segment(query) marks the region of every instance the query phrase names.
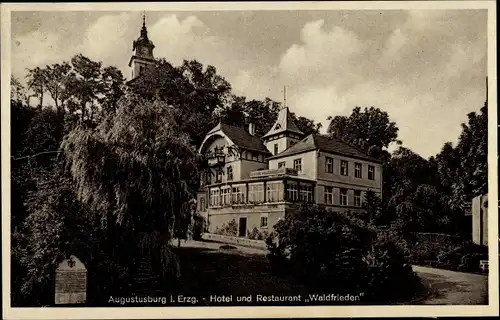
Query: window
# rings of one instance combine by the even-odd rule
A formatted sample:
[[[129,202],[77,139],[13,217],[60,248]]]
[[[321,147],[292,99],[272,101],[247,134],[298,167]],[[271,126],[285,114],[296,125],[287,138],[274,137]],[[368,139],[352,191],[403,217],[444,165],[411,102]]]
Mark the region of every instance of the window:
[[[203,198],[200,198],[199,206],[199,210],[200,212],[204,212],[205,210],[205,198],[201,197]]]
[[[232,166],[228,166],[227,169],[227,180],[229,181],[233,180],[233,171]]]
[[[354,206],[359,207],[361,207],[362,203],[361,202],[361,191],[357,190],[354,190]]]
[[[264,194],[263,183],[259,183],[261,184],[249,184],[248,201],[251,203],[259,203],[264,201]]]
[[[298,199],[298,184],[295,182],[287,182],[287,200],[290,201],[297,201]]]
[[[254,161],[258,161],[258,154],[256,153],[252,153],[252,160]]]
[[[346,176],[348,176],[348,162],[343,160],[341,160],[340,165],[340,171],[341,175]]]
[[[245,202],[245,186],[235,186],[232,188],[231,203],[234,204],[244,204]]]
[[[296,172],[301,172],[302,167],[301,160],[302,159],[295,159],[294,162],[294,170],[298,171]]]
[[[274,144],[274,155],[277,155],[278,153],[278,144],[276,144],[278,143]]]
[[[333,187],[324,186],[324,203],[327,204],[333,204]]]
[[[267,195],[266,202],[275,202],[282,201],[283,197],[283,185],[281,181],[278,181],[274,182],[268,182],[267,185]]]
[[[260,221],[260,227],[263,228],[267,228],[268,226],[268,218],[267,214],[263,214],[262,216],[261,214]]]
[[[223,206],[230,205],[230,187],[228,186],[221,188],[221,205]]]
[[[222,182],[222,172],[221,170],[217,170],[216,177],[216,181],[214,182],[218,183]]]
[[[286,162],[279,162],[278,164],[278,168],[285,168],[286,166]]]
[[[326,156],[325,171],[328,173],[333,173],[333,158],[327,157]]]
[[[210,185],[211,183],[211,171],[207,171],[209,172],[206,172],[206,178],[205,176],[206,180],[206,185]]]
[[[370,165],[368,167],[368,179],[371,180],[375,180],[375,167]]]
[[[220,201],[219,193],[219,189],[211,189],[210,194],[210,205],[213,206],[218,206]]]
[[[340,189],[340,205],[345,206],[348,204],[347,199],[347,189]]]
[[[306,202],[312,202],[312,186],[310,185],[302,185],[301,183],[300,190],[300,200]]]
[[[358,178],[362,178],[362,164],[360,163],[355,163],[355,177]]]
[[[290,141],[289,143],[289,147],[291,147],[296,144],[296,141]]]

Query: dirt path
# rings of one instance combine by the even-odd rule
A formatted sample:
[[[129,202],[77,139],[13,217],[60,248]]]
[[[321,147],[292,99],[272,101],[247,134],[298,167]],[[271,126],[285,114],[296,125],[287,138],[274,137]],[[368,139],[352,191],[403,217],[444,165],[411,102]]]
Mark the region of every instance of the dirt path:
[[[413,265],[413,269],[431,290],[429,297],[418,304],[437,305],[467,305],[488,304],[488,276],[446,270]],[[191,247],[211,249],[217,250],[223,244],[212,242],[188,241],[182,243],[182,247]],[[259,249],[239,246],[235,246],[240,253],[253,255],[254,254],[264,255],[266,251]]]
[[[419,266],[413,266],[413,270],[431,287],[431,293],[428,298],[421,302],[421,304],[442,305],[467,305],[488,304],[488,277],[483,275],[473,274],[446,270]]]

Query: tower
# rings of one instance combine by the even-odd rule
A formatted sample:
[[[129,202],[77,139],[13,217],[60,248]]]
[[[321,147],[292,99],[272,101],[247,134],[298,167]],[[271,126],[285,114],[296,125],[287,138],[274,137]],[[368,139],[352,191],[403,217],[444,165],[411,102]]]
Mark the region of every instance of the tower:
[[[155,65],[155,61],[153,53],[154,46],[153,42],[149,40],[146,26],[145,21],[145,13],[143,16],[143,25],[141,29],[139,38],[133,42],[133,50],[134,52],[129,62],[129,66],[132,70],[131,78],[133,79],[137,77],[142,74],[145,70],[147,68]]]
[[[265,134],[262,138],[266,147],[273,155],[278,154],[282,152],[287,149],[293,145],[298,141],[304,137],[304,133],[297,127],[289,111],[288,107],[284,107],[279,111],[277,119],[270,130]]]

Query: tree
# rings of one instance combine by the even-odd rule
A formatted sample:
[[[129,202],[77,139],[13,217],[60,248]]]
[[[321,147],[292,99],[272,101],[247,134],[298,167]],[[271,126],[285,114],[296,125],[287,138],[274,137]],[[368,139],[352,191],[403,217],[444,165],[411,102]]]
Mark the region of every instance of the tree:
[[[299,116],[298,118],[293,112],[292,115],[291,113],[293,120],[294,118],[295,123],[300,130],[306,135],[313,134],[319,134],[321,127],[322,129],[322,124],[320,123],[315,123],[314,120],[309,119],[305,117]]]
[[[327,131],[330,135],[362,149],[371,155],[377,157],[381,157],[384,151],[392,143],[402,144],[397,138],[398,129],[395,123],[391,121],[387,112],[382,111],[378,108],[371,107],[369,108],[365,107],[362,112],[360,107],[355,107],[349,117],[341,116],[329,117],[328,120],[331,120]]]
[[[32,69],[28,69],[28,72],[27,76],[28,80],[27,84],[28,86],[28,90],[33,90],[34,96],[38,98],[38,105],[39,109],[42,109],[43,103],[44,94],[47,90],[46,86],[44,70],[38,67]]]
[[[72,100],[70,106],[77,106],[81,117],[81,121],[87,121],[92,122],[94,119],[94,114],[97,113],[98,102],[98,98],[103,91],[103,85],[101,81],[101,74],[102,62],[95,62],[86,57],[81,54],[78,54],[71,59],[73,70],[69,75],[67,85],[69,90],[68,93]]]
[[[46,66],[43,70],[43,75],[44,85],[54,102],[57,112],[64,112],[64,100],[68,98],[67,92],[68,78],[71,68],[68,62],[64,62],[61,64],[54,64]]]
[[[27,94],[26,90],[19,80],[13,76],[11,76],[10,83],[11,88],[10,95],[10,100],[16,103],[24,104],[28,105],[27,98]]]
[[[192,187],[197,179],[196,151],[189,143],[189,139],[174,120],[178,111],[159,101],[154,102],[146,101],[134,95],[129,95],[119,101],[117,112],[108,116],[95,130],[78,127],[67,136],[62,145],[75,185],[78,198],[93,212],[99,213],[107,226],[115,227],[126,241],[130,258],[127,262],[135,266],[133,272],[136,276],[144,262],[152,267],[150,272],[167,277],[172,268],[173,259],[168,243],[173,236],[175,223],[183,206],[194,195]]]
[[[184,61],[182,65],[177,67],[173,66],[164,59],[159,59],[154,67],[146,69],[145,73],[131,82],[132,91],[151,101],[157,99],[178,110],[175,120],[182,126],[182,131],[188,132],[192,144],[199,146],[203,140],[205,135],[217,122],[220,115],[230,98],[230,84],[222,77],[217,74],[214,66],[203,67],[197,60]]]
[[[255,126],[255,134],[257,137],[261,137],[267,133],[271,128],[275,122],[277,118],[281,105],[279,102],[276,102],[271,99],[266,97],[264,101],[256,100],[250,100],[245,103],[244,111],[248,122],[252,122]]]
[[[453,203],[455,207],[463,210],[469,205],[473,197],[488,193],[488,177],[487,160],[488,138],[488,126],[487,105],[485,105],[478,114],[474,112],[468,114],[468,124],[462,124],[462,131],[456,149],[456,153],[459,160],[457,179],[453,185]]]
[[[102,71],[101,79],[103,86],[102,85],[103,93],[102,91],[103,96],[99,100],[104,112],[106,113],[115,112],[119,99],[125,94],[125,90],[124,86],[125,80],[121,71],[115,67],[109,66],[110,67],[105,67]]]

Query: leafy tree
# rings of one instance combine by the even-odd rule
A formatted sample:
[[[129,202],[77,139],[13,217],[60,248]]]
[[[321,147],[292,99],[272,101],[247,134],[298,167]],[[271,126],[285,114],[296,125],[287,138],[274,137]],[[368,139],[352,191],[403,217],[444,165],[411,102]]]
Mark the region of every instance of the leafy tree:
[[[34,96],[38,99],[38,105],[39,109],[42,109],[44,95],[47,89],[46,85],[45,78],[44,70],[38,67],[32,69],[28,69],[28,73],[26,77],[28,78],[27,86],[28,84],[28,90],[32,90],[34,92]]]
[[[276,120],[281,106],[280,102],[276,102],[269,98],[265,98],[265,101],[253,100],[247,101],[245,104],[244,111],[248,122],[254,123],[255,127],[255,134],[257,137],[261,137],[269,131]]]
[[[192,143],[199,147],[205,135],[217,122],[216,115],[222,112],[230,96],[231,87],[227,81],[216,73],[215,67],[211,66],[204,67],[198,61],[184,61],[181,66],[175,67],[165,60],[161,58],[154,67],[146,69],[146,73],[131,81],[132,91],[149,100],[157,99],[178,110],[175,120],[182,126],[182,131],[187,132]]]
[[[115,112],[119,100],[125,93],[125,78],[120,70],[113,66],[103,68],[101,76],[102,86],[103,91],[102,96],[99,100],[105,114],[111,112]]]
[[[332,136],[340,139],[348,143],[358,147],[364,150],[373,156],[380,157],[388,154],[383,152],[392,143],[401,143],[397,138],[398,129],[395,123],[391,121],[387,112],[382,111],[378,108],[371,107],[369,108],[365,107],[363,112],[360,107],[355,107],[349,117],[341,116],[329,117],[328,120],[331,120],[327,132]]]
[[[49,65],[42,69],[44,81],[44,85],[55,104],[56,109],[58,112],[62,112],[64,107],[64,100],[67,99],[68,81],[68,77],[71,70],[71,66],[66,61],[61,64],[57,64]]]
[[[81,121],[89,120],[91,123],[94,119],[94,114],[97,113],[98,98],[103,89],[103,85],[101,81],[101,74],[102,62],[95,62],[80,54],[78,54],[71,59],[71,62],[73,69],[69,76],[67,85],[69,90],[68,93],[72,100],[72,106],[77,107],[81,117]]]
[[[69,134],[62,145],[75,185],[78,197],[91,211],[100,213],[106,224],[115,227],[126,240],[131,261],[127,261],[136,267],[133,273],[137,275],[144,262],[152,267],[149,272],[159,274],[165,279],[172,270],[173,259],[168,243],[173,236],[175,223],[183,206],[193,195],[192,187],[197,179],[196,153],[190,144],[187,135],[182,132],[175,121],[177,110],[160,101],[148,102],[130,94],[125,99],[121,99],[116,114],[111,114],[94,130],[78,127]]]
[[[488,126],[487,105],[485,105],[478,114],[474,112],[468,114],[468,124],[462,124],[462,131],[456,149],[456,153],[459,160],[457,179],[453,185],[453,198],[452,202],[456,208],[463,209],[469,205],[473,197],[488,193],[488,179],[487,160],[488,138]]]
[[[322,124],[320,123],[315,123],[314,120],[309,119],[305,117],[299,116],[298,118],[295,114],[291,114],[298,128],[306,135],[313,134],[319,134],[321,127],[322,129]]]
[[[27,99],[27,92],[26,90],[19,80],[13,76],[11,76],[10,83],[11,89],[10,94],[10,98],[12,102],[29,105],[28,104]]]

